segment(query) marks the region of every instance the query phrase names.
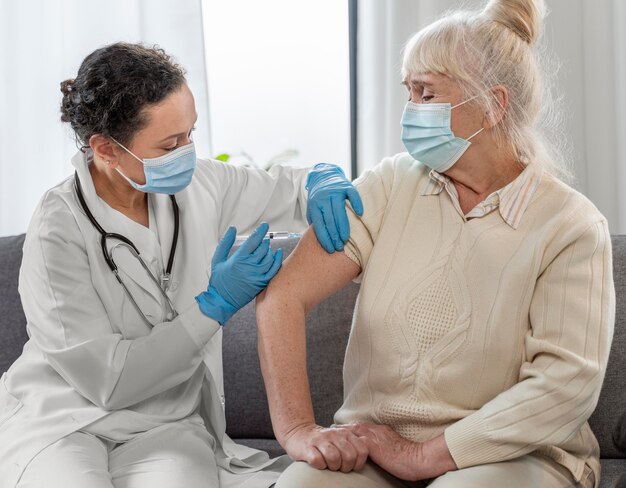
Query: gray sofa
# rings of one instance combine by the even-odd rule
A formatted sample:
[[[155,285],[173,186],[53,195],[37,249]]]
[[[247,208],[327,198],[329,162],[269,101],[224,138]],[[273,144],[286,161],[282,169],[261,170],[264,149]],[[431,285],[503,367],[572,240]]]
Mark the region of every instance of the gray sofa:
[[[239,312],[227,325],[224,331],[224,357],[226,408],[228,433],[239,442],[268,451],[272,456],[283,452],[274,438],[257,356],[254,305],[250,304]],[[626,347],[626,236],[613,236],[615,281],[617,297],[617,307],[615,335],[607,373],[598,406],[591,419],[591,425],[600,442],[603,474],[601,488],[626,488]],[[358,291],[358,285],[350,284],[314,309],[307,318],[307,343],[308,365],[314,407],[318,424],[331,425],[334,412],[342,403],[342,364],[351,322],[353,307]],[[0,237],[0,371],[5,371],[19,355],[26,340],[25,320],[17,290],[17,282],[24,236]],[[294,248],[295,240],[284,245],[287,254]]]

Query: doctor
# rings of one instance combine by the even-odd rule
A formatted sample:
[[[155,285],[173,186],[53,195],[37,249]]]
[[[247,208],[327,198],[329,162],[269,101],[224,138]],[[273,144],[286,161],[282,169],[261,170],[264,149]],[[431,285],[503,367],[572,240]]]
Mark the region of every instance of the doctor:
[[[0,381],[0,484],[1,488],[62,487],[270,487],[289,462],[288,458],[269,459],[268,454],[234,443],[225,433],[221,346],[222,328],[231,316],[264,289],[281,265],[282,251],[273,252],[265,236],[270,224],[274,229],[302,231],[311,220],[323,246],[330,252],[341,249],[350,234],[343,203],[347,197],[357,212],[362,212],[359,195],[335,165],[318,165],[313,170],[276,167],[269,172],[232,166],[214,161],[197,161],[191,134],[197,117],[193,99],[182,70],[161,50],[119,43],[96,50],[83,61],[75,80],[63,81],[62,121],[69,122],[83,148],[72,160],[76,173],[44,195],[33,217],[26,237],[19,287],[30,337],[22,354]],[[238,230],[251,236],[229,257]]]

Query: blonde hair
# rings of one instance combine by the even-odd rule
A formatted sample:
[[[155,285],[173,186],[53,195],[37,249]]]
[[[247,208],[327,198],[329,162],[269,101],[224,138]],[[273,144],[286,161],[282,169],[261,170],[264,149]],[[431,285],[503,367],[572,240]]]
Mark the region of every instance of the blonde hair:
[[[566,181],[571,181],[572,176],[564,149],[565,145],[560,114],[541,65],[552,60],[536,46],[541,35],[546,9],[544,0],[490,0],[482,11],[460,11],[448,13],[413,36],[405,46],[402,70],[403,74],[432,72],[446,75],[458,82],[466,98],[477,97],[474,101],[492,113],[499,113],[498,102],[489,88],[499,85],[506,87],[509,93],[509,104],[503,119],[493,128],[497,143],[510,145],[518,161],[524,164],[539,163],[549,172]]]

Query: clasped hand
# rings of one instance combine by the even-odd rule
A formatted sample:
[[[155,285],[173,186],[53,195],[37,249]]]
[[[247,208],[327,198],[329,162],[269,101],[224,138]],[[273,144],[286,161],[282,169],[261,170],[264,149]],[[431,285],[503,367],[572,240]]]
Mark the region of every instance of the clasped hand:
[[[359,471],[364,467],[368,457],[368,449],[365,441],[347,429],[326,428],[313,424],[307,424],[292,430],[285,438],[282,443],[287,453],[292,459],[305,462],[318,469],[328,469],[334,471],[341,471],[346,473],[354,470]]]
[[[422,444],[413,442],[402,437],[390,427],[386,425],[364,423],[362,424],[349,424],[336,427],[337,429],[349,432],[356,436],[365,443],[371,460],[386,471],[399,479],[413,481],[427,478],[421,473],[420,466]]]
[[[413,442],[401,436],[389,426],[367,423],[349,424],[326,428],[315,425],[307,425],[294,430],[286,439],[284,446],[287,453],[294,459],[304,461],[319,469],[327,469],[345,472],[362,470],[368,458],[390,474],[400,479],[411,481],[422,480],[436,477],[448,471],[457,469],[446,445],[443,434],[425,443]]]

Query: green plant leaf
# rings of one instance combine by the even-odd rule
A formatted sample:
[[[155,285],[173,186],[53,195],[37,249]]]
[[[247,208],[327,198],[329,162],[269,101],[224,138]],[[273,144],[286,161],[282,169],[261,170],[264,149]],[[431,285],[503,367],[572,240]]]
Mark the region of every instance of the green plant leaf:
[[[226,153],[223,153],[216,156],[215,159],[224,162],[228,162],[228,161],[230,158],[230,154]]]

